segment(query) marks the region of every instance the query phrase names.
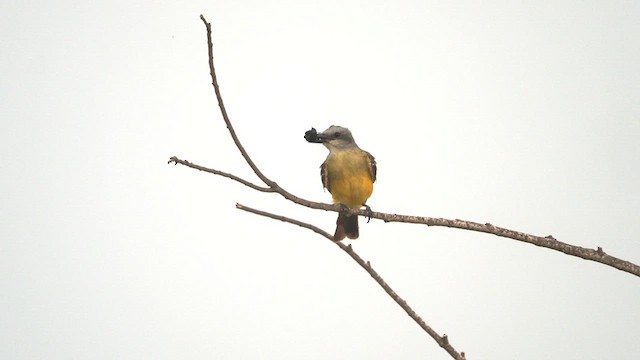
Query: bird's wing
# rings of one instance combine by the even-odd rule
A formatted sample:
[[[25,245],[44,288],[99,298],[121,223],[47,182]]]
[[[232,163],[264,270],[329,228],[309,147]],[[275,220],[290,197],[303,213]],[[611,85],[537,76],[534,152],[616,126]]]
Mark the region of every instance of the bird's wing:
[[[369,153],[365,151],[368,161],[370,175],[373,182],[377,181],[376,180],[377,172],[377,165],[374,156]]]
[[[330,193],[331,191],[331,189],[329,187],[328,175],[327,170],[327,163],[325,160],[320,167],[321,171],[321,178],[324,189],[325,187]]]

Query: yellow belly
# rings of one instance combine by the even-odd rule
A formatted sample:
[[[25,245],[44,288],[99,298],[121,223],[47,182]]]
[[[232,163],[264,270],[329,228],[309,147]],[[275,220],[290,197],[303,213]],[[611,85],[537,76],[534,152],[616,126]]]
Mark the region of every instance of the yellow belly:
[[[334,203],[340,203],[352,208],[358,208],[365,204],[366,200],[371,196],[373,189],[373,184],[370,167],[366,155],[361,152],[346,151],[334,154],[327,159],[327,173],[328,187],[332,195]]]

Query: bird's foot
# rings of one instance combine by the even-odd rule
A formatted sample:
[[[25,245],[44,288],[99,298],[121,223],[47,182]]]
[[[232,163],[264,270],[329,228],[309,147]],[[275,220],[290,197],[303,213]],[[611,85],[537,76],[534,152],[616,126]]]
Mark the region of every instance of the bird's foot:
[[[350,208],[344,204],[340,203],[338,204],[340,208],[340,213],[344,213],[342,214],[348,213],[348,212]]]
[[[364,206],[367,213],[367,223],[369,223],[372,217],[373,212],[370,206],[369,206],[365,204],[362,206]]]

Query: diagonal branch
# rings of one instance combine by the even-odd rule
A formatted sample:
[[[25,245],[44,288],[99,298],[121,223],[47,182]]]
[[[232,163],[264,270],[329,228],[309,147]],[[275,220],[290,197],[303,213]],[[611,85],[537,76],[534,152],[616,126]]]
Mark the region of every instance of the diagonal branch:
[[[329,240],[333,241],[333,236],[321,229],[313,225],[299,221],[294,219],[279,215],[251,208],[238,203],[236,203],[236,208],[245,211],[285,222],[300,226],[301,227],[309,229],[316,233],[321,235]],[[341,245],[341,243],[337,243]]]
[[[362,259],[353,249],[351,245],[345,245],[340,242],[333,242],[338,246],[363,268],[404,311],[430,336],[446,351],[456,360],[464,360],[465,356],[464,352],[458,353],[453,346],[449,343],[447,335],[440,336],[435,330],[425,323],[425,321],[411,308],[408,303],[395,292],[373,268],[369,262]],[[237,203],[236,208],[259,215],[286,222],[300,226],[311,230],[319,234],[332,241],[333,237],[328,233],[313,225],[283,216],[251,208]]]
[[[300,202],[308,203],[304,206],[315,205],[327,210],[332,210],[336,211],[341,208],[336,205],[330,205],[319,203],[310,202],[297,197],[285,190],[276,183],[265,176],[255,164],[244,148],[239,139],[228,116],[217,80],[214,63],[212,37],[211,35],[212,31],[211,25],[202,14],[200,18],[206,26],[208,47],[209,65],[212,82],[220,110],[228,130],[234,142],[247,163],[258,177],[267,185],[279,193],[287,199],[297,203]]]
[[[220,109],[228,130],[235,144],[250,167],[261,180],[271,188],[278,187],[275,183],[265,176],[254,163],[244,148],[235,132],[235,131],[230,121],[223,101],[218,83],[213,60],[213,48],[211,32],[211,24],[207,22],[203,15],[199,16],[205,25],[207,30],[208,50],[210,74],[212,79],[212,83]]]

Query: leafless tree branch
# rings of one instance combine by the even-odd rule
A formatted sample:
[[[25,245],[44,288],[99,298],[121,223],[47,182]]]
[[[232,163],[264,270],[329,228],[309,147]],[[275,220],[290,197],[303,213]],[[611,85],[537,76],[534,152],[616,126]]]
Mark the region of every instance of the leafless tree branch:
[[[558,241],[552,236],[536,236],[495,226],[489,223],[484,224],[456,219],[448,219],[374,212],[370,212],[360,209],[349,209],[349,214],[369,217],[382,220],[386,222],[396,222],[420,224],[431,226],[441,226],[487,233],[559,251],[566,254],[601,263],[640,277],[640,266],[630,262],[606,254],[600,246],[595,249],[584,248]],[[257,185],[232,174],[194,164],[176,157],[171,157],[169,163],[179,164],[189,167],[229,178],[253,189],[263,192],[274,192],[295,203],[310,208],[337,212],[346,210],[337,205],[315,202],[300,198],[288,192],[261,172],[252,160],[242,145],[230,121],[222,98],[217,80],[213,59],[213,48],[211,32],[211,24],[201,15],[200,17],[207,29],[209,64],[212,83],[221,112],[231,137],[247,163],[266,187]],[[396,303],[426,332],[455,359],[465,359],[464,353],[458,353],[449,343],[446,335],[440,336],[419,317],[403,299],[398,296],[370,265],[357,255],[350,246],[335,242],[339,247],[348,254],[364,269],[369,273]],[[312,225],[297,220],[236,204],[237,208],[248,212],[305,227],[333,241],[332,235]]]
[[[375,212],[370,212],[360,209],[351,209],[347,211],[351,214],[369,217],[382,220],[386,222],[395,222],[419,224],[430,226],[440,226],[486,233],[515,240],[558,251],[587,260],[598,262],[640,277],[640,266],[631,262],[609,255],[600,247],[593,249],[573,245],[556,240],[553,236],[537,236],[495,226],[489,223],[484,224],[458,219],[449,219]],[[287,199],[297,204],[310,208],[336,212],[345,211],[337,205],[314,202],[301,198],[289,193],[272,181],[272,186],[267,188],[258,186],[235,176],[216,170],[203,167],[175,157],[170,158],[169,162],[180,164],[203,171],[231,178],[259,191],[278,193]]]
[[[276,192],[273,188],[259,186],[241,178],[235,175],[214,169],[209,168],[192,163],[186,160],[182,160],[175,157],[171,157],[168,163],[180,164],[189,167],[202,171],[229,178],[258,191],[265,192]]]
[[[267,192],[275,191],[287,199],[305,206],[335,211],[340,210],[339,206],[313,202],[299,198],[288,192],[264,175],[254,163],[242,145],[229,119],[220,91],[216,76],[213,58],[213,50],[211,24],[201,15],[200,17],[207,29],[207,37],[210,73],[214,89],[222,115],[230,134],[245,160],[260,180],[268,186],[266,189],[234,175],[217,170],[204,167],[173,157],[168,162],[178,164],[230,178],[256,190]],[[458,353],[449,342],[446,335],[441,336],[429,326],[423,320],[382,278],[377,272],[354,251],[351,246],[346,246],[339,242],[333,242],[350,256],[366,271],[370,274],[373,278],[410,317],[444,349],[456,360],[465,360],[464,353]],[[333,237],[324,231],[310,224],[289,218],[236,204],[237,208],[256,214],[291,223],[307,228],[333,241]]]
[[[425,321],[411,308],[406,301],[399,296],[372,267],[369,261],[365,261],[353,250],[351,245],[345,245],[341,242],[333,242],[333,236],[317,227],[297,220],[244,206],[240,204],[236,204],[236,208],[263,216],[297,225],[311,230],[321,235],[330,240],[346,253],[363,268],[404,311],[430,336],[448,353],[455,359],[460,360],[465,360],[464,352],[458,353],[449,342],[447,335],[440,336],[435,330],[425,323]]]
[[[301,227],[309,229],[316,233],[321,235],[329,240],[333,241],[333,236],[321,229],[313,225],[290,218],[283,216],[251,208],[238,203],[236,203],[236,208],[245,211],[255,214],[286,222],[297,225]]]

